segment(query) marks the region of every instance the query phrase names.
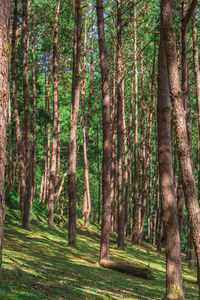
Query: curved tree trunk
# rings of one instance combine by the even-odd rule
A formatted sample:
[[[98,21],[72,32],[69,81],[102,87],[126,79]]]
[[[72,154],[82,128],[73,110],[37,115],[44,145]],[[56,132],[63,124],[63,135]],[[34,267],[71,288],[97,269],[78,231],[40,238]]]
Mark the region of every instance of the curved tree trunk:
[[[170,0],[161,0],[162,13],[162,17],[164,33],[164,38],[166,53],[168,69],[168,73],[171,93],[174,104],[173,109],[175,121],[175,127],[177,139],[177,147],[181,170],[183,185],[184,192],[186,200],[186,205],[188,213],[189,219],[191,225],[193,237],[196,248],[198,263],[200,263],[200,210],[196,193],[195,188],[195,183],[192,164],[191,159],[190,149],[188,145],[187,128],[185,119],[185,115],[183,103],[183,99],[178,69],[177,59],[176,42],[176,38],[175,33],[173,28],[172,17],[172,9]],[[193,1],[193,3],[197,1]]]

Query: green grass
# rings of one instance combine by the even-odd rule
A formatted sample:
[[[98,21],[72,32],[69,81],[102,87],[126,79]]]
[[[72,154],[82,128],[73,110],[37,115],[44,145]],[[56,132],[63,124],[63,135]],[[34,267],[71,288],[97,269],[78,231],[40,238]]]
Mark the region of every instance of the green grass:
[[[63,222],[51,229],[45,224],[45,218],[41,216],[38,223],[38,217],[34,216],[30,231],[23,230],[18,223],[18,213],[15,211],[8,211],[6,220],[4,244],[2,276],[2,284],[0,294],[0,299],[71,299],[159,299],[163,299],[165,291],[165,257],[164,252],[158,253],[155,248],[151,245],[144,243],[140,246],[132,246],[130,240],[126,239],[126,251],[121,251],[116,248],[116,236],[112,233],[111,244],[111,259],[136,263],[141,265],[150,266],[153,272],[154,280],[147,280],[128,275],[100,267],[98,263],[99,257],[99,247],[100,231],[98,226],[90,225],[89,231],[84,230],[79,222],[77,237],[77,242],[78,248],[74,250],[67,246],[67,224]],[[196,281],[196,272],[188,269],[188,264],[183,258],[183,275],[185,299],[198,299],[198,287]]]

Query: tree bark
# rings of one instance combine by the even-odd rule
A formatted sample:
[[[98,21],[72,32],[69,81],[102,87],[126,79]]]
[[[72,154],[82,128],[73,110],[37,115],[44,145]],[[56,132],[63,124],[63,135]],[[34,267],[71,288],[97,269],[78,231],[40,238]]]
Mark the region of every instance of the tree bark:
[[[30,211],[31,207],[32,191],[32,169],[31,146],[31,141],[30,118],[30,108],[29,85],[28,62],[29,35],[29,19],[28,14],[29,4],[29,0],[23,0],[22,5],[23,10],[22,19],[22,57],[23,79],[23,87],[24,109],[24,129],[25,149],[25,153],[26,175],[26,192],[24,204],[24,210],[22,222],[22,226],[29,231],[30,225],[30,217],[31,213]]]
[[[98,29],[98,36],[100,59],[101,70],[102,88],[102,101],[103,109],[102,113],[103,123],[103,156],[102,179],[102,191],[103,197],[102,220],[101,232],[100,253],[100,260],[109,260],[109,249],[110,239],[111,217],[111,209],[110,186],[110,174],[111,156],[110,133],[110,99],[109,95],[108,74],[108,67],[106,49],[105,37],[104,28],[103,5],[103,0],[96,0],[97,17]]]
[[[185,114],[183,104],[183,97],[181,88],[177,62],[176,39],[175,33],[173,28],[172,17],[172,9],[170,0],[162,0],[161,3],[162,10],[161,10],[163,25],[165,47],[167,60],[168,72],[171,93],[174,104],[173,106],[173,110],[175,122],[175,127],[177,139],[177,147],[180,164],[181,171],[183,183],[183,187],[186,200],[186,205],[188,213],[189,219],[191,225],[193,237],[196,248],[197,258],[200,264],[200,211],[197,197],[195,189],[195,184],[192,164],[190,150],[188,145],[187,130],[185,118]]]
[[[83,141],[84,171],[84,189],[83,202],[83,206],[82,213],[85,227],[88,228],[89,222],[89,218],[91,210],[91,203],[89,185],[89,168],[88,155],[87,134],[87,127],[85,109],[85,92],[86,78],[85,80],[86,72],[86,58],[87,52],[86,54],[87,38],[87,8],[85,11],[84,38],[84,42],[83,57],[82,74],[81,95],[82,120],[83,134]]]
[[[36,65],[35,43],[33,33],[33,27],[32,30],[31,36],[32,46],[32,54],[33,58],[32,65],[32,81],[33,87],[32,85],[33,97],[33,166],[32,175],[33,173],[32,182],[32,195],[31,204],[33,201],[35,192],[36,184],[36,175],[37,157],[37,140],[36,121],[36,70],[35,63]],[[32,17],[32,28],[34,25],[34,21]]]
[[[122,110],[124,98],[124,86],[123,81],[122,58],[122,46],[121,33],[122,29],[121,12],[121,0],[118,0],[117,3],[117,149],[118,171],[118,248],[124,250],[124,214],[123,191],[123,119]]]
[[[10,29],[11,7],[11,0],[4,0],[0,2],[0,62],[1,60],[0,69],[0,139],[1,143],[0,152],[0,281],[1,279],[2,252],[3,246],[4,227],[5,211],[5,193],[4,189],[5,179],[6,150],[6,133],[7,113],[9,94],[9,37]]]
[[[198,131],[198,198],[200,202],[200,75],[199,64],[198,47],[197,30],[195,24],[193,24],[193,56],[194,70],[195,76],[196,90],[197,108],[197,113]]]
[[[69,156],[68,179],[69,203],[69,229],[68,240],[69,246],[76,248],[76,167],[77,149],[76,136],[78,116],[79,106],[80,91],[81,73],[81,35],[82,13],[82,7],[81,9],[82,1],[80,0],[75,0],[75,11],[74,34],[74,38],[73,61],[73,71],[72,86],[71,109],[70,123],[69,146]]]
[[[133,226],[133,229],[132,240],[135,245],[138,241],[138,74],[137,69],[138,71],[137,64],[137,17],[136,4],[136,0],[134,0],[134,14],[133,18],[134,18],[133,22],[134,30],[134,66],[135,86],[135,119],[134,126],[135,124],[134,133],[134,193],[134,201],[133,199],[134,205]]]
[[[181,257],[181,248],[179,230],[177,206],[176,197],[174,187],[172,156],[171,133],[171,121],[170,100],[170,96],[166,62],[165,49],[162,32],[162,26],[161,24],[160,46],[159,50],[158,71],[158,104],[157,108],[158,126],[158,147],[159,169],[163,208],[163,217],[165,233],[166,247],[166,292],[165,299],[184,299],[182,284]]]
[[[57,56],[58,38],[58,32],[59,28],[58,24],[59,14],[60,4],[60,0],[57,0],[56,4],[54,22],[53,44],[53,131],[52,150],[51,165],[50,174],[48,202],[48,224],[51,228],[53,225],[53,217],[55,198],[56,194],[55,193],[56,168],[57,158],[57,150],[58,122],[58,80],[57,76],[58,68]]]

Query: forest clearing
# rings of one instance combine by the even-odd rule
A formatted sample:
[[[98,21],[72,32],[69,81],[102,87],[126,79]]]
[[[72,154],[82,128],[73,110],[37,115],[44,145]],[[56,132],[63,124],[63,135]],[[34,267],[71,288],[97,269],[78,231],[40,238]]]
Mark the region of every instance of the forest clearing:
[[[196,0],[26,0],[0,0],[0,299],[160,299],[171,300],[200,299],[200,66],[199,62],[200,38],[200,3]]]

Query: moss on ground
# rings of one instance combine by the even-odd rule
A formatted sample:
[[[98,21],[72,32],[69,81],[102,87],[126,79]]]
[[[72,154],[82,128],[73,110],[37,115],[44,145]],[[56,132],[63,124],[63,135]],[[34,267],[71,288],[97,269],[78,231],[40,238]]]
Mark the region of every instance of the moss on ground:
[[[78,248],[74,250],[68,247],[67,242],[67,222],[62,221],[59,225],[50,229],[45,223],[45,218],[34,216],[30,231],[23,230],[18,221],[18,213],[15,211],[8,211],[6,220],[3,259],[2,280],[2,284],[0,292],[0,299],[11,299],[15,300],[32,299],[121,299],[163,299],[165,291],[165,257],[164,252],[158,253],[152,245],[145,243],[139,246],[133,246],[128,238],[126,241],[126,250],[122,251],[118,250],[116,244],[116,235],[112,233],[111,242],[111,259],[129,262],[151,267],[154,276],[154,280],[147,280],[128,275],[100,267],[98,263],[99,257],[99,247],[100,231],[99,226],[89,225],[89,231],[83,230],[81,221],[79,222],[77,240]],[[196,282],[196,272],[188,269],[188,262],[186,262],[183,254],[183,275],[185,299],[198,299],[198,286]]]

